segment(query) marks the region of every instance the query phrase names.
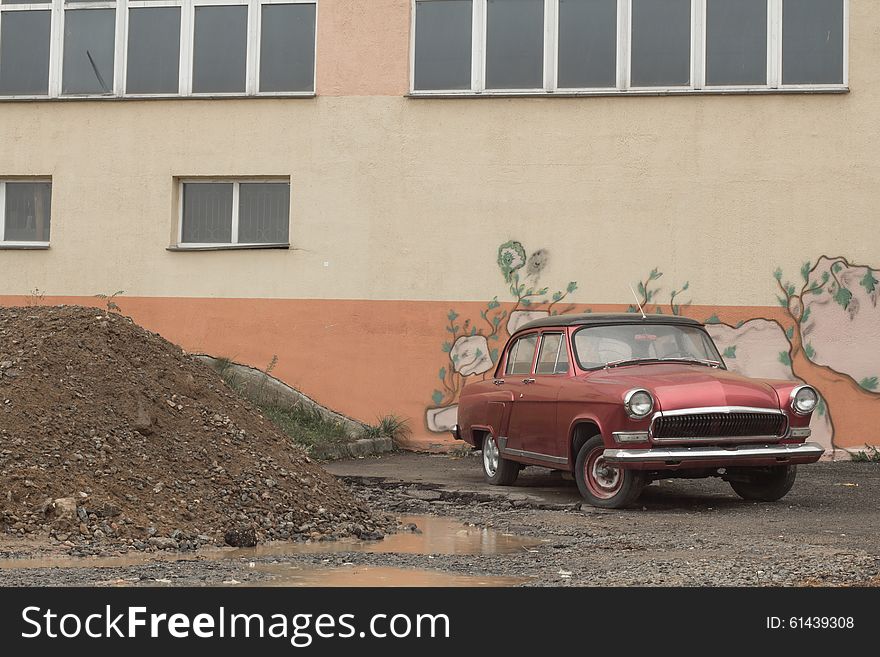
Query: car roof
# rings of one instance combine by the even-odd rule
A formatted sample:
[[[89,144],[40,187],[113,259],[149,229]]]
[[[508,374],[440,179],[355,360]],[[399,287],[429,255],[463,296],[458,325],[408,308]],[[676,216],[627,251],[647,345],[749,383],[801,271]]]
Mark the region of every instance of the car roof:
[[[554,327],[610,325],[619,324],[629,324],[633,325],[648,324],[703,326],[702,322],[694,319],[673,315],[649,314],[644,317],[637,313],[587,313],[583,314],[571,314],[550,316],[531,321],[517,329],[516,333],[537,328]]]

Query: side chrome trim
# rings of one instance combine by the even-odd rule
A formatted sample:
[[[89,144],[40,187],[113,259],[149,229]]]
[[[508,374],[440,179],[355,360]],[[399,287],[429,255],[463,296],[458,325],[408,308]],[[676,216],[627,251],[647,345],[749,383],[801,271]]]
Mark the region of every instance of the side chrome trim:
[[[622,443],[627,442],[648,442],[649,438],[647,431],[632,431],[628,432],[623,431],[619,432],[612,432],[613,441]]]
[[[568,458],[564,457],[560,457],[534,452],[511,448],[502,448],[501,451],[503,455],[524,458],[528,458],[545,461],[557,464],[566,465],[568,464]]]
[[[820,458],[824,453],[824,447],[817,443],[804,443],[802,444],[788,444],[757,446],[743,446],[727,448],[713,447],[638,449],[606,449],[603,454],[607,462],[620,464],[654,462],[688,462],[704,460],[742,460],[766,458],[771,459],[788,459],[794,457]]]

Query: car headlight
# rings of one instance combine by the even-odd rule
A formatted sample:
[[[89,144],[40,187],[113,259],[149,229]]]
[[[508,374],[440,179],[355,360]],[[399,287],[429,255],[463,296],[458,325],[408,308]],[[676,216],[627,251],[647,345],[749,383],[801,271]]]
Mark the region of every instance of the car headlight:
[[[811,386],[800,386],[793,390],[791,396],[791,407],[795,413],[802,415],[806,415],[812,412],[818,404],[818,394]]]
[[[633,389],[626,393],[624,400],[624,406],[628,416],[635,419],[641,419],[650,414],[654,406],[654,400],[651,394],[647,390],[641,389]]]

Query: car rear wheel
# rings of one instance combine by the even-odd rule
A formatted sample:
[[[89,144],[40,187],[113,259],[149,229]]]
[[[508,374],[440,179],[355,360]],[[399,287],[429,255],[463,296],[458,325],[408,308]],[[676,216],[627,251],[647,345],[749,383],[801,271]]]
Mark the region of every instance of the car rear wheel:
[[[607,463],[604,458],[605,446],[601,436],[593,436],[579,450],[576,461],[575,476],[581,495],[593,506],[604,508],[623,508],[637,499],[645,484],[645,478],[640,472],[618,468]]]
[[[750,475],[748,480],[733,480],[729,482],[734,491],[742,498],[746,500],[772,502],[781,499],[791,490],[796,478],[797,466],[779,466],[756,472]]]
[[[503,458],[495,438],[490,434],[486,434],[483,439],[482,448],[482,462],[484,475],[487,482],[494,485],[505,486],[512,485],[517,478],[520,468],[518,463]]]

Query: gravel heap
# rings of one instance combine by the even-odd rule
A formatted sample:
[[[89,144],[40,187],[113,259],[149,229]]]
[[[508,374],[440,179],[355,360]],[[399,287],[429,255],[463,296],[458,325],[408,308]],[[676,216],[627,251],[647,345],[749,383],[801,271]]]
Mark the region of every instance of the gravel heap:
[[[0,534],[48,536],[80,551],[101,551],[102,546],[126,549],[194,549],[205,543],[246,545],[273,539],[320,540],[345,537],[380,538],[387,518],[375,515],[279,431],[250,404],[229,388],[218,374],[160,336],[143,329],[121,314],[77,306],[0,308]]]

